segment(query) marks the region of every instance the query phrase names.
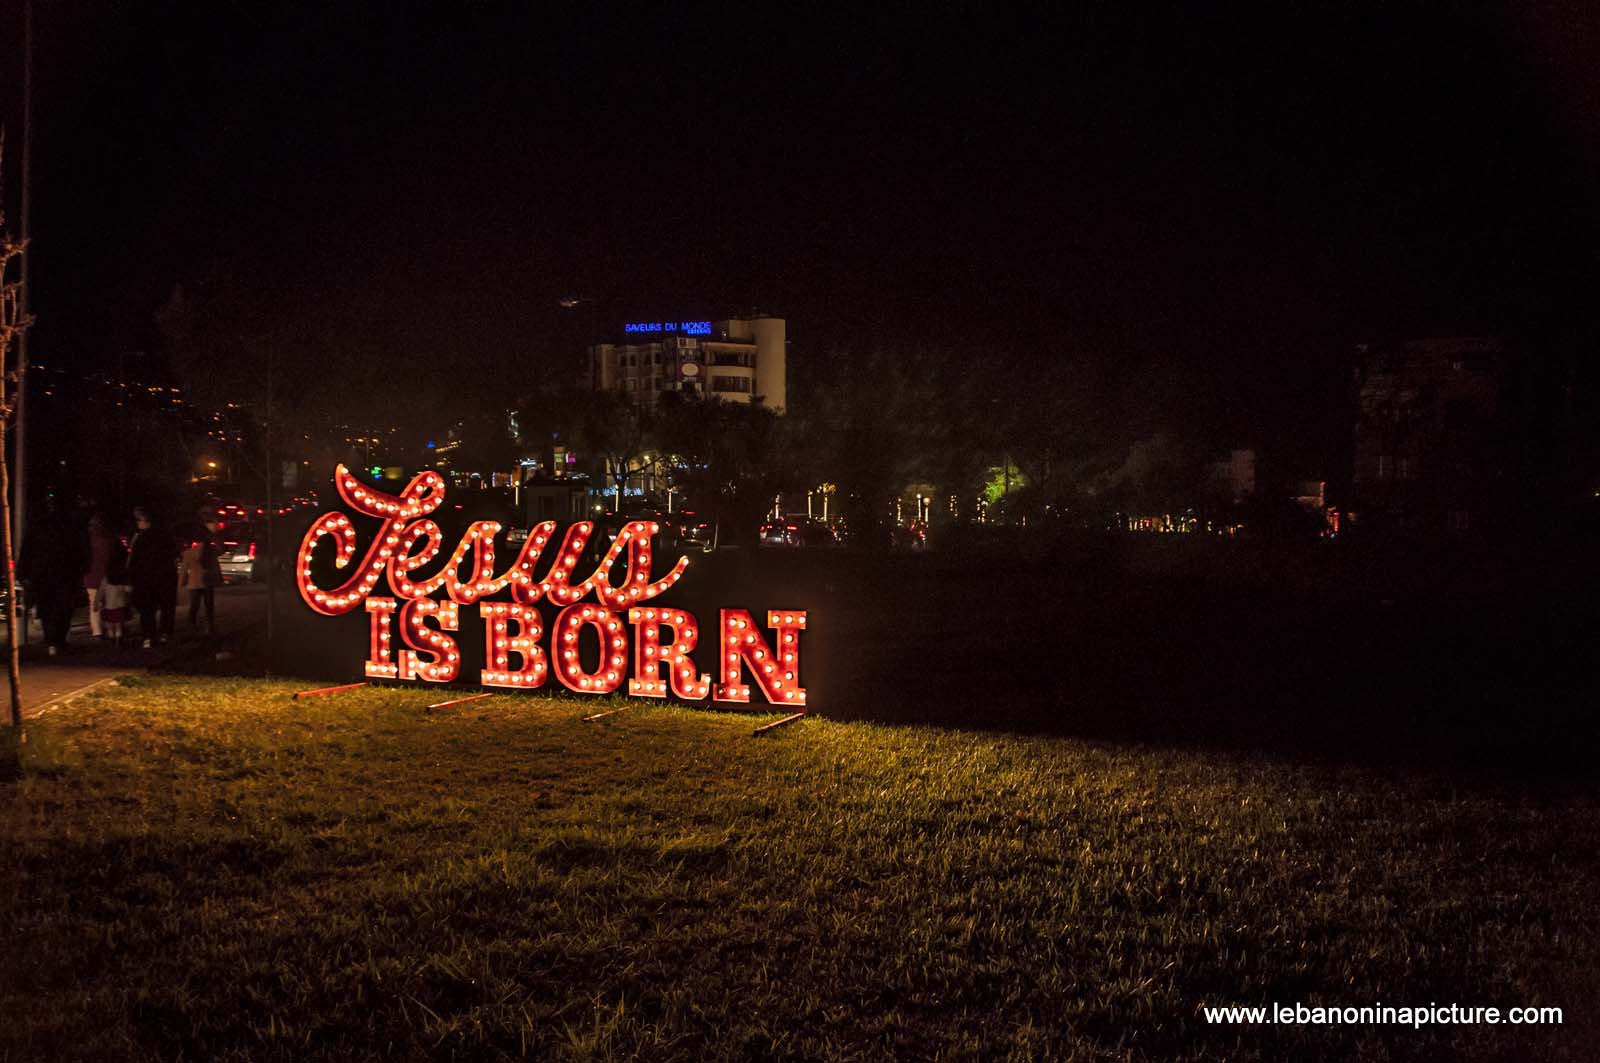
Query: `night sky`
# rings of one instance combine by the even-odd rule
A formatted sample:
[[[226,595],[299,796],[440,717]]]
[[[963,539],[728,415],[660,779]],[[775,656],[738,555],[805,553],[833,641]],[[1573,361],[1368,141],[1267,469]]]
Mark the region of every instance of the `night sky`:
[[[153,343],[151,316],[178,282],[221,272],[332,339],[383,350],[421,385],[446,383],[432,360],[535,380],[576,365],[581,341],[636,317],[715,317],[755,306],[788,317],[796,361],[828,344],[953,352],[1018,373],[1036,361],[1078,358],[1196,381],[1197,410],[1259,434],[1312,424],[1347,372],[1351,344],[1374,337],[1588,328],[1597,272],[1600,82],[1595,19],[1557,5],[1330,5],[1287,12],[1193,4],[1139,15],[1111,12],[1048,20],[976,9],[900,18],[859,10],[843,19],[736,12],[700,22],[669,10],[604,14],[538,5],[359,6],[118,4],[36,0],[35,358],[88,367]],[[11,138],[6,195],[15,201],[21,4],[5,4],[3,85]],[[596,299],[573,312],[556,305],[566,294]]]

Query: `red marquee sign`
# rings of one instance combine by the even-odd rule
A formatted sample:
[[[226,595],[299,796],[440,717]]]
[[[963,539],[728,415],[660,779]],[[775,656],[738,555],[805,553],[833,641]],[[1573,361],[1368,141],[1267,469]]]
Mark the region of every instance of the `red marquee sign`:
[[[397,497],[363,484],[341,465],[335,469],[336,488],[347,509],[382,522],[365,553],[345,582],[327,591],[314,584],[312,559],[322,538],[333,537],[335,569],[350,569],[357,552],[357,530],[344,512],[323,513],[306,532],[297,555],[296,582],[303,601],[320,615],[338,616],[363,608],[370,622],[370,648],[364,671],[369,678],[442,683],[461,682],[464,665],[458,641],[463,608],[475,608],[484,628],[484,657],[477,681],[485,687],[536,690],[552,677],[576,693],[610,694],[625,686],[630,695],[749,704],[753,690],[778,707],[804,707],[807,693],[800,683],[800,639],[808,621],[804,610],[769,610],[766,620],[771,639],[745,609],[721,609],[718,626],[718,681],[698,672],[694,657],[702,628],[693,613],[646,604],[679,582],[688,565],[686,556],[660,579],[651,579],[652,541],[660,525],[645,520],[625,524],[593,572],[579,582],[574,576],[595,528],[589,521],[572,524],[555,547],[556,521],[546,521],[532,528],[515,561],[496,575],[495,540],[503,525],[494,521],[472,522],[440,569],[427,577],[416,575],[443,553],[443,532],[429,517],[444,502],[444,479],[432,470],[419,473]],[[599,643],[598,664],[586,671],[579,645],[589,631]],[[537,603],[542,599],[559,610],[547,632]],[[542,575],[535,573],[548,545],[555,550]],[[387,581],[388,596],[373,595],[381,580]],[[626,554],[625,571],[619,582],[614,571]],[[509,600],[486,600],[509,589]]]

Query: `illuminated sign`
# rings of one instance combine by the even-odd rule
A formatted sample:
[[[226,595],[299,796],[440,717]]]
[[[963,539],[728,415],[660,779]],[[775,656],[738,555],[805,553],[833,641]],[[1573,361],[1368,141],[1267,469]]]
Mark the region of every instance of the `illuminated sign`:
[[[474,609],[484,628],[484,655],[476,681],[487,688],[538,689],[552,677],[576,693],[607,694],[623,689],[635,696],[747,704],[755,690],[774,705],[804,707],[807,695],[799,680],[800,637],[806,629],[807,613],[791,609],[767,611],[765,630],[746,609],[721,608],[715,638],[718,680],[699,672],[693,656],[701,642],[702,625],[689,611],[647,604],[679,582],[689,563],[685,556],[657,580],[651,574],[652,546],[660,525],[642,520],[626,523],[587,578],[576,576],[595,526],[588,520],[570,525],[557,546],[555,520],[532,527],[515,560],[496,574],[495,539],[503,525],[493,521],[474,521],[435,572],[418,575],[444,553],[443,532],[429,516],[443,504],[446,484],[438,472],[422,471],[397,496],[364,485],[341,464],[334,472],[338,494],[349,511],[381,522],[358,562],[358,534],[350,517],[339,511],[321,514],[304,535],[296,560],[296,583],[302,599],[315,613],[332,617],[364,609],[369,621],[369,653],[364,667],[367,678],[445,683],[461,681],[465,663],[456,637]],[[313,560],[324,537],[333,538],[335,569],[354,569],[344,582],[328,590],[315,584]],[[555,612],[549,621],[536,605],[542,600]],[[547,544],[555,552],[539,573]],[[376,595],[381,580],[389,594]]]
[[[668,321],[665,322],[634,322],[624,324],[624,332],[630,334],[680,334],[692,336],[712,334],[712,321],[684,321],[680,322]]]

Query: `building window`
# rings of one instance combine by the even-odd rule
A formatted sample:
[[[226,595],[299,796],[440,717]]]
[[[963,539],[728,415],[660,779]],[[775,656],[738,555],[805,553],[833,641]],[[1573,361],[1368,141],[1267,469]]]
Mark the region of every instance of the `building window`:
[[[744,393],[748,394],[751,390],[751,382],[747,378],[741,377],[721,375],[713,375],[712,380],[712,390],[721,393]]]

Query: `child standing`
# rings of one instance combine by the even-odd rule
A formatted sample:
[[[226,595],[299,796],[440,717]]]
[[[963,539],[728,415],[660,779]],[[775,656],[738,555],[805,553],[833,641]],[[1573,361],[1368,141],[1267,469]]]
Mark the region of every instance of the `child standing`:
[[[118,541],[112,548],[106,566],[105,580],[100,589],[101,620],[104,626],[105,635],[113,644],[120,645],[125,635],[131,612],[130,604],[132,591],[129,573],[127,552]]]
[[[99,639],[108,637],[103,629],[102,604],[98,598],[102,587],[106,582],[107,568],[112,552],[120,545],[107,527],[101,514],[95,513],[90,518],[87,528],[87,549],[88,566],[83,574],[82,582],[88,602],[88,612],[92,637]]]

